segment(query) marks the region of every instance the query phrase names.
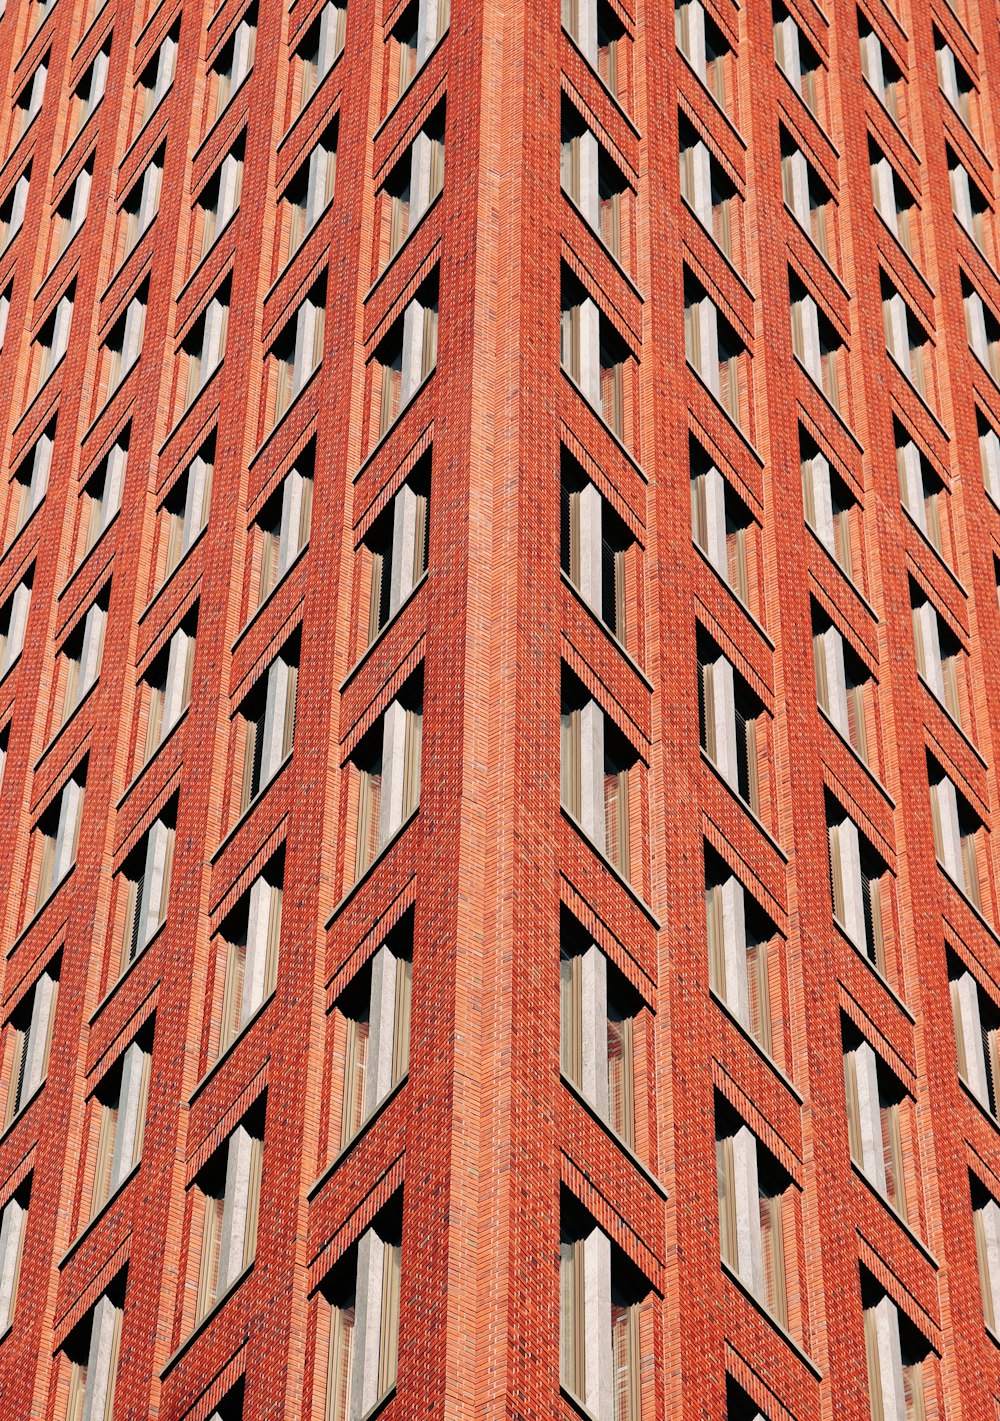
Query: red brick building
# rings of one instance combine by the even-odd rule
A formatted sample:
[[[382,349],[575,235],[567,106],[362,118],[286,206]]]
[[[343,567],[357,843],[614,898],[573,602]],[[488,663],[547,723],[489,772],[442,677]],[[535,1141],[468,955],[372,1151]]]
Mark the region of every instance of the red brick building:
[[[8,0],[0,22],[0,825],[3,944],[0,1056],[0,1415],[74,1421],[359,1421],[368,1415],[711,1421],[995,1421],[1000,1412],[1000,946],[993,838],[1000,722],[1000,291],[996,221],[1000,30],[989,0],[712,0],[475,4],[462,0]]]

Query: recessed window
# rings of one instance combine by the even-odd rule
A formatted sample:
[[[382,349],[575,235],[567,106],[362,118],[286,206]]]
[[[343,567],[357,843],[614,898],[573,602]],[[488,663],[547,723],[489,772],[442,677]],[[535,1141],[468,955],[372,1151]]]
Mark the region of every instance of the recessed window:
[[[860,582],[861,556],[861,508],[845,481],[832,469],[828,458],[815,442],[800,427],[800,451],[805,521],[850,580]]]
[[[6,1331],[12,1324],[16,1303],[31,1190],[30,1175],[8,1198],[0,1210],[0,1332]]]
[[[125,861],[118,877],[117,921],[120,925],[121,943],[119,970],[123,973],[148,945],[166,919],[174,846],[176,815],[176,797],[158,815]]]
[[[195,207],[196,226],[200,226],[200,258],[205,256],[238,210],[241,198],[245,144],[245,136],[242,134],[202,188]]]
[[[60,297],[51,313],[43,324],[33,343],[32,352],[32,362],[34,373],[33,387],[37,393],[64,357],[68,344],[75,297],[75,280]]]
[[[607,0],[562,0],[562,24],[610,92],[623,103],[627,102],[629,73],[628,74],[630,40],[619,18]]]
[[[293,86],[298,89],[297,100],[293,98],[293,112],[297,114],[302,110],[331,69],[344,48],[346,25],[346,6],[327,0],[296,48],[292,66]]]
[[[237,766],[242,768],[238,813],[242,814],[266,787],[291,753],[293,748],[299,651],[297,636],[293,636],[271,663],[242,702],[236,717],[237,733]]]
[[[963,274],[962,287],[968,340],[970,348],[988,372],[995,383],[1000,384],[1000,322],[992,309],[987,306],[980,294]]]
[[[832,797],[828,797],[826,807],[833,915],[834,920],[855,947],[891,982],[895,975],[891,876],[883,859],[847,813]]]
[[[71,133],[75,137],[83,128],[103,97],[106,86],[112,40],[110,34],[83,76],[74,93],[72,102],[73,118]]]
[[[716,644],[699,627],[698,636],[699,711],[702,750],[726,782],[759,818],[767,802],[769,744],[768,719],[760,699]]]
[[[95,1092],[92,1119],[94,1133],[93,1178],[90,1218],[94,1218],[121,1186],[141,1158],[152,1054],[153,1027],[150,1022],[102,1078]]]
[[[12,1055],[4,1120],[5,1125],[14,1119],[42,1085],[47,1074],[59,984],[60,960],[57,956],[46,967],[21,999],[9,1020],[8,1045]]]
[[[82,560],[87,555],[116,516],[121,506],[126,473],[131,426],[127,424],[85,485],[81,497],[81,521],[78,559]]]
[[[32,860],[35,873],[34,911],[39,911],[75,865],[83,810],[87,770],[87,763],[85,759],[66,781],[42,814],[34,831]]]
[[[700,377],[735,424],[746,433],[750,427],[749,353],[744,342],[704,289],[690,273],[685,272],[685,348],[688,364]]]
[[[413,946],[412,939],[412,911],[390,933],[337,999],[331,1020],[335,1085],[334,1107],[331,1123],[334,1148],[343,1150],[407,1074],[409,1065]]]
[[[30,606],[33,576],[32,569],[16,587],[0,608],[0,677],[5,676],[20,657],[23,648],[28,613]]]
[[[781,994],[781,944],[774,923],[721,857],[705,844],[705,896],[710,988],[769,1057],[783,1061]]]
[[[181,378],[183,391],[183,409],[187,409],[202,391],[225,357],[231,290],[228,277],[215,291],[189,330],[181,345]]]
[[[621,441],[630,443],[634,407],[633,402],[634,361],[632,353],[616,329],[581,283],[564,268],[560,325],[560,357],[562,367],[587,401]]]
[[[56,241],[56,258],[63,253],[82,226],[87,215],[93,170],[92,158],[79,172],[57,207],[55,217],[57,230]]]
[[[23,136],[41,109],[45,93],[49,60],[49,54],[47,53],[36,66],[31,76],[23,87],[14,105],[15,115],[15,141]]]
[[[927,759],[934,842],[938,862],[958,888],[978,910],[983,908],[983,867],[979,859],[986,861],[985,825],[965,795],[960,792],[950,777],[932,756],[928,755]]]
[[[217,1040],[210,1042],[210,1056],[213,1060],[225,1052],[276,987],[279,961],[284,873],[284,853],[280,850],[267,864],[226,917],[219,934],[219,949],[216,968],[216,1000],[219,1013]]]
[[[65,1421],[102,1421],[113,1414],[119,1351],[125,1296],[125,1276],[123,1272],[101,1295],[63,1345],[62,1354],[68,1389]]]
[[[911,258],[919,264],[920,258],[918,210],[914,196],[899,176],[890,161],[874,143],[869,141],[869,152],[873,199],[875,208],[893,235]]]
[[[39,436],[20,462],[10,483],[10,501],[8,507],[8,546],[41,505],[46,495],[51,470],[56,424],[54,418]]]
[[[314,445],[310,444],[296,459],[295,463],[263,506],[254,521],[252,532],[254,543],[253,560],[257,596],[251,595],[251,610],[261,606],[288,571],[309,540],[313,491]]]
[[[358,745],[351,758],[353,771],[351,787],[356,826],[355,847],[355,880],[361,876],[419,805],[421,772],[423,681],[419,670],[406,684]]]
[[[219,118],[252,69],[256,51],[257,21],[256,6],[251,6],[238,23],[233,33],[224,44],[209,73],[209,110],[213,122]]]
[[[179,31],[179,21],[172,28],[143,70],[137,84],[137,93],[140,105],[140,127],[145,125],[157,108],[172,85],[176,67],[177,46]]]
[[[637,573],[635,540],[628,526],[574,461],[565,455],[560,486],[561,516],[561,567],[582,598],[623,647],[628,644],[628,607],[630,591]]]
[[[757,601],[760,548],[760,529],[749,508],[715,466],[707,452],[692,438],[690,442],[692,533],[694,541],[722,579],[748,608],[755,608]]]
[[[124,312],[117,320],[106,338],[103,354],[104,358],[104,382],[105,399],[110,399],[137,362],[141,354],[144,333],[148,296],[148,278],[129,302]]]
[[[394,324],[377,349],[372,366],[372,407],[375,414],[375,433],[378,440],[384,436],[435,368],[437,357],[438,303],[438,280],[436,270],[405,308],[403,315]]]
[[[333,123],[319,139],[284,189],[279,205],[280,223],[280,266],[292,258],[333,198],[336,173],[337,141],[337,126]]]
[[[782,174],[783,197],[786,205],[822,255],[829,261],[835,260],[835,205],[828,187],[787,130],[781,127]]]
[[[882,282],[883,320],[887,350],[908,380],[924,400],[934,403],[935,389],[933,362],[933,346],[927,331],[902,295],[883,275]]]
[[[443,104],[435,111],[389,174],[380,192],[380,220],[382,265],[392,259],[400,249],[427,209],[443,189],[445,151],[444,144],[445,110]]]
[[[850,1152],[854,1163],[876,1190],[905,1222],[909,1218],[907,1175],[917,1166],[914,1151],[914,1102],[896,1075],[855,1028],[845,1020],[843,1024],[844,1063]]]
[[[706,12],[701,0],[687,0],[675,8],[675,35],[677,47],[721,108],[727,112],[735,77],[735,62],[731,48],[719,28]]]
[[[905,95],[906,85],[901,69],[867,19],[859,9],[858,16],[861,62],[863,75],[883,106],[897,124],[905,122]]]
[[[363,547],[370,560],[368,643],[371,644],[404,603],[427,569],[430,502],[430,470],[428,458],[420,464],[401,486],[365,536]]]
[[[866,1271],[862,1270],[862,1297],[865,1345],[872,1417],[899,1417],[909,1421],[920,1421],[926,1414],[925,1395],[929,1401],[933,1398],[933,1354],[926,1339]]]
[[[826,70],[815,48],[807,38],[797,22],[782,4],[776,3],[774,7],[774,46],[776,63],[815,118],[822,123],[821,104],[825,97]]]
[[[986,238],[987,224],[992,215],[988,200],[952,148],[947,147],[947,157],[952,205],[955,217],[979,249],[985,253],[987,244]]]
[[[967,655],[961,641],[919,586],[911,580],[910,589],[913,630],[918,672],[926,685],[956,723],[964,729],[970,725]]]
[[[185,471],[173,484],[162,502],[157,518],[157,586],[167,579],[179,564],[207,524],[210,506],[214,459],[214,434]]]
[[[130,253],[153,222],[159,207],[165,150],[161,148],[145,167],[141,175],[133,184],[123,203],[123,210],[125,222],[124,247],[124,257]]]
[[[277,424],[317,369],[322,361],[326,305],[326,277],[325,272],[287,321],[268,352],[269,387],[272,403],[272,423]]]
[[[101,668],[110,589],[109,582],[101,591],[63,643],[57,658],[56,695],[58,706],[56,725],[65,723],[97,682]]]
[[[734,182],[692,123],[682,113],[679,125],[681,195],[730,261],[738,262],[741,249],[740,228],[742,202]]]
[[[816,384],[823,392],[833,409],[842,414],[846,413],[847,404],[846,391],[847,351],[842,337],[825,311],[820,308],[814,297],[797,276],[790,269],[789,276],[793,353]]]
[[[200,1172],[195,1182],[195,1235],[200,1229],[201,1245],[194,1322],[198,1324],[253,1262],[256,1248],[264,1133],[264,1108],[261,1102],[241,1121]]]
[[[721,1260],[783,1329],[789,1326],[789,1290],[797,1254],[796,1227],[796,1192],[786,1170],[727,1103],[716,1096],[716,1148]]]
[[[633,747],[598,703],[588,695],[582,684],[564,668],[560,723],[561,735],[560,797],[565,810],[626,880],[633,880],[632,850],[633,792],[637,787],[631,783],[638,757]]]
[[[198,609],[196,605],[172,633],[143,676],[140,688],[140,715],[139,738],[143,745],[141,763],[146,763],[167,737],[186,709],[190,701],[197,629]]]
[[[964,963],[950,951],[948,957],[948,972],[955,1037],[958,1075],[986,1111],[996,1117],[1000,1106],[1000,1008]]]
[[[862,761],[877,775],[879,766],[877,712],[877,686],[871,669],[825,612],[813,601],[812,608],[813,649],[818,705],[843,738],[848,742]]]
[[[22,172],[9,190],[7,195],[0,204],[0,251],[5,250],[20,230],[23,222],[30,187],[31,165],[29,164]]]
[[[322,1421],[353,1421],[354,1417],[367,1416],[391,1395],[397,1384],[403,1211],[401,1194],[394,1197],[378,1214],[357,1240],[337,1262],[321,1287],[321,1313],[318,1343],[326,1356],[326,1404]]]

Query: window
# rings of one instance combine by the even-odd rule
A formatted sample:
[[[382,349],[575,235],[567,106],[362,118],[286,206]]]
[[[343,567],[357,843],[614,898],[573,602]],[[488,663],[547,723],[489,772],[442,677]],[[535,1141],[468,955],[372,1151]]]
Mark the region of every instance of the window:
[[[836,411],[846,413],[846,351],[842,338],[832,322],[800,280],[790,272],[789,277],[793,350],[796,357]]]
[[[293,637],[281,650],[241,704],[237,716],[242,747],[242,784],[238,813],[243,813],[269,783],[291,753],[293,745],[298,665],[298,641]]]
[[[298,79],[299,97],[295,112],[301,111],[332,68],[344,47],[346,23],[346,6],[327,0],[296,49],[293,72]]]
[[[625,100],[628,88],[627,55],[628,38],[623,25],[607,0],[562,0],[562,25],[611,93],[621,101]]]
[[[730,261],[737,261],[739,249],[739,222],[741,201],[734,182],[689,120],[682,113],[679,125],[681,195]]]
[[[15,141],[24,135],[41,108],[45,92],[49,57],[47,53],[36,67],[32,75],[23,87],[15,104]]]
[[[857,581],[860,549],[860,507],[847,485],[831,468],[828,458],[800,428],[800,447],[805,521],[850,580]]]
[[[10,732],[10,720],[0,728],[0,788],[2,786],[7,756],[9,748]]]
[[[398,162],[386,180],[381,193],[381,229],[383,262],[390,261],[400,249],[427,209],[444,188],[444,106],[439,106]]]
[[[687,272],[685,278],[685,344],[687,361],[708,387],[737,426],[746,432],[749,427],[749,356],[744,343],[707,293]]]
[[[300,166],[285,189],[280,202],[284,259],[289,260],[297,251],[332,199],[335,185],[337,146],[337,127],[333,124],[314,145],[308,157]]]
[[[707,14],[700,0],[687,0],[675,9],[675,36],[677,48],[724,112],[727,108],[727,93],[732,84],[733,54],[719,27]]]
[[[964,729],[969,723],[969,711],[966,655],[961,642],[920,588],[911,582],[910,586],[914,639],[918,671],[923,681],[956,723]]]
[[[335,1116],[333,1140],[343,1150],[408,1073],[412,982],[412,913],[408,914],[365,964],[338,999],[333,1014],[334,1069],[341,1083],[339,1133]]]
[[[925,1415],[925,1373],[929,1370],[930,1356],[928,1343],[868,1274],[862,1273],[862,1301],[864,1309],[864,1326],[870,1400],[873,1418],[897,1418],[901,1421],[922,1421]]]
[[[61,706],[58,719],[59,726],[65,723],[97,682],[101,667],[110,585],[107,584],[65,641],[58,657],[57,683],[61,688]]]
[[[781,137],[783,198],[786,206],[826,260],[832,260],[834,255],[834,206],[830,191],[789,133],[782,126]]]
[[[914,262],[919,262],[918,237],[919,232],[918,211],[914,196],[899,177],[889,159],[870,140],[869,150],[873,200],[875,208],[890,231]]]
[[[176,818],[176,800],[163,809],[128,857],[121,871],[119,887],[119,916],[122,921],[122,944],[120,969],[123,973],[148,945],[166,919],[174,845],[174,829]]]
[[[257,28],[256,7],[252,6],[240,21],[232,35],[223,46],[210,71],[209,80],[210,91],[214,96],[210,110],[213,122],[219,118],[236,92],[249,74],[254,63]]]
[[[996,1334],[1000,1325],[1000,1206],[995,1199],[975,1177],[970,1175],[970,1186],[977,1257],[985,1324],[990,1331]]]
[[[576,923],[564,915],[560,959],[560,1070],[629,1150],[635,1153],[637,1138],[636,1034],[641,1028],[637,1019],[642,1005],[634,989]]]
[[[222,981],[221,1014],[217,1056],[225,1052],[276,987],[280,939],[285,855],[279,851],[256,878],[227,917],[222,927],[219,969]]]
[[[938,80],[941,91],[967,127],[972,128],[976,93],[975,87],[971,78],[957,58],[952,48],[935,27],[934,33]]]
[[[963,274],[962,285],[967,331],[970,348],[987,370],[996,384],[1000,384],[1000,323],[991,308],[987,307],[979,294]]]
[[[404,687],[362,741],[352,758],[357,780],[357,817],[355,879],[359,878],[418,807],[420,794],[422,727],[422,675],[419,671]]]
[[[564,99],[562,111],[560,170],[562,188],[616,260],[628,265],[631,247],[632,192],[623,174],[598,141],[575,108]]]
[[[377,437],[383,437],[435,368],[437,356],[438,298],[436,272],[419,290],[417,296],[408,303],[401,319],[396,321],[376,352],[374,363],[373,406],[378,412]]]
[[[693,540],[728,586],[748,608],[755,603],[759,549],[759,529],[747,506],[715,466],[706,452],[693,438],[690,442],[691,498]]]
[[[901,124],[905,118],[905,82],[900,68],[866,18],[858,11],[861,64],[863,75],[883,106],[897,124]]]
[[[151,225],[158,211],[162,182],[165,149],[161,148],[145,167],[141,176],[133,184],[124,202],[125,226],[124,255],[128,255]]]
[[[583,686],[564,670],[561,717],[561,805],[625,880],[632,880],[630,777],[637,760],[636,752],[597,702],[589,698]]]
[[[955,217],[979,249],[986,252],[986,223],[990,210],[987,198],[971,177],[965,166],[949,146],[947,150],[947,157],[952,205]]]
[[[44,1083],[47,1073],[59,983],[60,964],[58,958],[48,964],[15,1009],[9,1023],[13,1047],[4,1123],[8,1123],[16,1117]]]
[[[177,45],[179,30],[179,21],[164,39],[142,73],[137,85],[137,91],[142,101],[140,126],[144,126],[158,107],[173,83],[176,66]]]
[[[0,293],[0,349],[2,349],[6,333],[9,316],[11,300],[12,284],[8,284],[7,288]]]
[[[109,65],[112,38],[110,34],[84,74],[73,95],[74,122],[72,131],[74,136],[80,132],[96,109],[104,95]]]
[[[63,253],[82,226],[87,214],[93,169],[92,158],[80,171],[58,206],[56,213],[58,228],[56,251],[57,257]]]
[[[148,290],[148,280],[139,289],[113,327],[106,338],[106,400],[111,397],[137,362],[141,353],[144,331]]]
[[[207,525],[210,504],[214,457],[214,436],[202,449],[185,471],[174,483],[161,505],[158,548],[161,568],[159,582],[165,581],[176,568]]]
[[[230,294],[230,285],[228,277],[213,294],[203,311],[192,325],[181,346],[185,372],[184,409],[188,408],[207,383],[224,359],[228,325]]]
[[[564,270],[560,334],[560,355],[562,367],[586,399],[619,439],[625,440],[627,424],[626,403],[631,397],[631,354],[610,322],[600,311],[595,301],[577,281]]]
[[[75,294],[75,281],[59,299],[54,309],[44,323],[35,339],[35,390],[40,388],[63,358],[67,349]]]
[[[256,517],[253,527],[257,576],[256,607],[261,606],[287,572],[309,540],[313,491],[313,447],[311,443],[301,454]]]
[[[720,857],[705,845],[705,895],[710,988],[767,1055],[779,1057],[780,1020],[775,1019],[771,998],[777,997],[780,1019],[780,946],[773,922]]]
[[[429,505],[430,496],[429,461],[425,461],[401,486],[384,511],[372,525],[365,538],[365,547],[371,559],[368,630],[368,641],[370,645],[407,599],[427,570],[428,561]]]
[[[75,865],[83,806],[87,766],[85,759],[62,786],[40,818],[35,831],[35,856],[37,867],[35,910],[39,910]]]
[[[950,523],[948,509],[948,494],[944,484],[902,425],[894,421],[897,469],[902,506],[941,558],[948,562],[947,551],[950,546]]]
[[[958,888],[977,909],[983,909],[978,839],[985,833],[982,821],[965,796],[959,792],[951,779],[932,758],[927,757],[934,841],[938,862]]]
[[[857,1030],[844,1021],[844,1065],[850,1153],[853,1162],[876,1190],[905,1222],[909,1218],[906,1176],[913,1164],[913,1102],[896,1076]]]
[[[885,864],[869,841],[860,833],[855,823],[835,800],[827,798],[827,818],[832,900],[834,920],[850,941],[884,977],[890,980],[892,929],[891,881]]]
[[[32,447],[21,461],[11,481],[11,504],[14,514],[9,541],[14,539],[44,500],[50,475],[56,424],[54,419],[36,440]]]
[[[30,1176],[7,1200],[0,1212],[0,1333],[5,1332],[11,1325],[15,1308],[31,1188]]]
[[[569,1196],[564,1196],[561,1209],[560,1246],[560,1376],[562,1387],[598,1421],[639,1421],[642,1411],[640,1328],[640,1305],[649,1285],[597,1224]]]
[[[788,1290],[789,1274],[796,1256],[794,1194],[786,1171],[723,1099],[716,1097],[716,1148],[721,1256],[724,1263],[783,1329],[789,1324]]]
[[[0,609],[0,677],[5,676],[20,656],[24,642],[27,617],[30,605],[33,573],[29,573],[8,598]]]
[[[582,598],[620,644],[626,645],[629,588],[635,575],[634,537],[627,526],[576,463],[566,456],[560,486],[561,510],[561,568]]]
[[[273,398],[274,424],[279,421],[319,366],[322,359],[326,302],[326,277],[324,273],[284,326],[269,352]]]
[[[200,1322],[251,1264],[255,1256],[264,1134],[264,1110],[262,1104],[253,1109],[235,1129],[199,1174],[195,1184],[202,1200],[201,1256],[195,1310],[195,1323]]]
[[[815,118],[820,121],[820,100],[824,90],[825,70],[816,51],[792,16],[779,2],[774,5],[774,38],[775,58],[778,66]]]
[[[189,705],[191,692],[198,612],[197,607],[188,613],[150,665],[143,678],[141,699],[145,710],[146,722],[144,748],[142,763],[147,762],[170,733]]]
[[[729,786],[759,818],[762,811],[761,776],[767,775],[768,736],[762,703],[714,642],[698,629],[699,712],[702,750]]]
[[[327,1382],[324,1421],[348,1421],[367,1415],[394,1391],[397,1379],[401,1256],[402,1206],[397,1198],[377,1214],[374,1221],[335,1266],[322,1289],[325,1302],[323,1342],[327,1342]]]
[[[907,378],[924,400],[932,398],[933,376],[931,365],[933,349],[927,331],[916,317],[901,294],[883,278],[882,285],[883,320],[887,350]]]
[[[238,210],[241,198],[245,143],[245,136],[241,135],[232,150],[228,152],[201,190],[195,206],[201,229],[200,256],[204,257]]]
[[[139,1038],[132,1042],[102,1080],[95,1093],[94,1114],[96,1129],[96,1146],[90,1218],[94,1218],[122,1185],[140,1159],[146,1112],[151,1060],[152,1026],[142,1031]]]
[[[978,407],[976,413],[982,471],[985,488],[994,502],[1000,505],[1000,435]]]
[[[949,952],[948,970],[959,1077],[987,1112],[995,1116],[998,1112],[998,1092],[1000,1088],[1000,1011],[964,964]]]
[[[879,765],[876,705],[877,686],[870,668],[850,645],[825,613],[813,602],[812,614],[814,666],[819,707],[863,762],[877,775]]]
[[[20,175],[9,191],[6,197],[0,205],[0,251],[5,250],[20,230],[23,223],[30,185],[30,164]]]
[[[124,1277],[120,1276],[98,1300],[70,1335],[63,1348],[68,1368],[68,1397],[64,1421],[109,1421],[113,1414],[116,1376],[124,1305]]]
[[[83,540],[80,557],[86,556],[115,517],[121,506],[127,466],[130,426],[126,426],[87,482],[83,491]]]

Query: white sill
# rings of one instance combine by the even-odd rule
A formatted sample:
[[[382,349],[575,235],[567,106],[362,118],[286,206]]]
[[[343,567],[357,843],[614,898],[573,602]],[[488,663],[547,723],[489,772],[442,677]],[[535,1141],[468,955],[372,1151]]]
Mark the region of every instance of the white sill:
[[[624,1155],[638,1170],[659,1196],[665,1201],[669,1196],[667,1189],[651,1170],[622,1139],[615,1131],[608,1121],[604,1119],[582,1092],[562,1070],[559,1077],[565,1087],[602,1129],[615,1143]]]

